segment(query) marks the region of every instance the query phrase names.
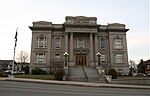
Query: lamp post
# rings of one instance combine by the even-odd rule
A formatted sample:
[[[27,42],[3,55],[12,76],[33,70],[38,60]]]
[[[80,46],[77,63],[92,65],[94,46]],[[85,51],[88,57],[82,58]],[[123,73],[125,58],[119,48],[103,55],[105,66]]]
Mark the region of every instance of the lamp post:
[[[66,52],[63,54],[65,58],[65,66],[67,66],[67,57],[70,55]]]
[[[98,53],[96,54],[98,58],[98,66],[100,66],[100,56],[101,56],[100,52],[96,52]]]

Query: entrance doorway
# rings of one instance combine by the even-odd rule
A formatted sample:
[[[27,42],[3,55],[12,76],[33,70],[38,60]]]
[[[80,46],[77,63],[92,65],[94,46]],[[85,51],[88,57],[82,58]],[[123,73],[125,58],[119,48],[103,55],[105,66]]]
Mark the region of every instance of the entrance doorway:
[[[86,54],[76,54],[76,66],[85,66],[86,64]]]

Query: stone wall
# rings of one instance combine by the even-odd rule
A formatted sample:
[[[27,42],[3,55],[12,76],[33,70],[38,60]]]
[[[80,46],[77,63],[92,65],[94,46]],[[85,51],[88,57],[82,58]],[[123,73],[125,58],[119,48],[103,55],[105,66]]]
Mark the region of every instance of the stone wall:
[[[123,78],[113,79],[111,83],[116,84],[123,84],[136,85],[146,85],[150,86],[150,77],[142,77],[130,78],[126,77],[128,78]]]

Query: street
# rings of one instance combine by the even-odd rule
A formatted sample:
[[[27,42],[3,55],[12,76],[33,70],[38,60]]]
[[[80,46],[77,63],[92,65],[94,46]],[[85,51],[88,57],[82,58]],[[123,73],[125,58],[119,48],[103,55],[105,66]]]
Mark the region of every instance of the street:
[[[150,90],[148,89],[134,89],[116,88],[107,88],[89,87],[65,85],[55,85],[51,84],[35,83],[22,82],[8,81],[0,81],[0,96],[150,96]]]

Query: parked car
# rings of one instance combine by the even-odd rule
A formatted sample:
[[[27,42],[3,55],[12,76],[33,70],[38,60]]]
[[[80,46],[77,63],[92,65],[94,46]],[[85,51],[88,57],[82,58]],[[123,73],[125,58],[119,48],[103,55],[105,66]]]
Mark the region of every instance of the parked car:
[[[7,73],[5,74],[12,74],[12,70],[7,70],[3,72]],[[13,74],[17,74],[18,72],[17,71],[13,71]]]
[[[146,74],[142,73],[137,73],[137,75],[136,73],[134,77],[146,77]]]
[[[8,76],[4,71],[0,70],[0,77],[8,77]]]

